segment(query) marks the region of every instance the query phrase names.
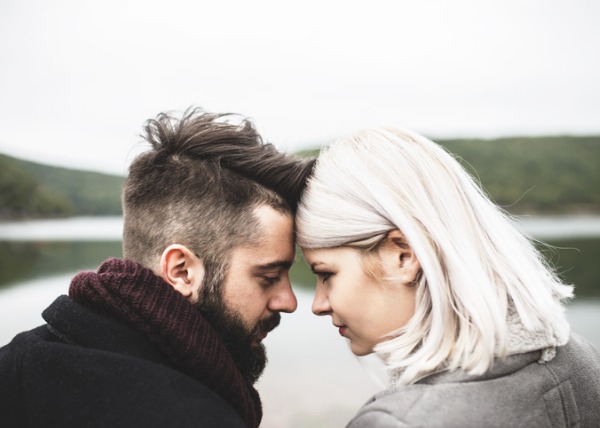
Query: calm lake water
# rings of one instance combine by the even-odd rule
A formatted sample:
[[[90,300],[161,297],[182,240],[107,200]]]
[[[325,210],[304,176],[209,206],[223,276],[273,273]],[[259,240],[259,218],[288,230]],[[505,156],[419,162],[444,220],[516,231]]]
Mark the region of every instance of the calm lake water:
[[[265,416],[261,426],[267,428],[335,427],[344,426],[363,402],[380,389],[386,378],[377,359],[372,357],[357,359],[351,354],[344,339],[339,336],[328,317],[316,317],[310,313],[313,277],[300,260],[293,269],[292,279],[299,303],[296,313],[283,315],[281,326],[269,335],[265,342],[270,362],[257,387],[262,397]],[[121,218],[77,218],[76,219],[0,224],[0,346],[7,344],[15,334],[43,323],[40,313],[56,296],[67,293],[70,280],[77,270],[94,269],[108,256],[120,256]],[[574,330],[600,347],[600,268],[597,257],[600,253],[600,217],[554,217],[538,219],[522,219],[518,226],[536,238],[550,242],[554,247],[543,250],[570,282],[575,283],[578,297],[569,304],[567,314]]]

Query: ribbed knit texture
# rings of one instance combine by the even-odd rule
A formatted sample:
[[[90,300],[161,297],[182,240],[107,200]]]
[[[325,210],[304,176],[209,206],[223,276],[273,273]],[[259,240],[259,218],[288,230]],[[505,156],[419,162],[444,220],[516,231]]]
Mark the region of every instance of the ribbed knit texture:
[[[194,306],[179,293],[148,269],[132,261],[117,259],[109,259],[101,265],[97,272],[82,272],[73,279],[69,291],[70,297],[81,305],[116,318],[132,326],[141,332],[165,354],[176,368],[208,386],[226,400],[240,415],[250,427],[258,427],[262,417],[261,401],[257,391],[245,381],[220,337]]]

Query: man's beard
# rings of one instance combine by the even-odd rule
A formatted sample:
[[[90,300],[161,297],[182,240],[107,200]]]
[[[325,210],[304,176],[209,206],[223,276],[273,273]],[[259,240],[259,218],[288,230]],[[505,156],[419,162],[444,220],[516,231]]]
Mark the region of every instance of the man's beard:
[[[265,334],[279,325],[281,316],[278,312],[266,319],[260,320],[252,329],[248,329],[238,311],[228,308],[224,300],[222,286],[212,288],[211,296],[203,295],[195,306],[221,337],[240,371],[248,383],[254,384],[262,374],[267,363],[266,349],[261,341]]]

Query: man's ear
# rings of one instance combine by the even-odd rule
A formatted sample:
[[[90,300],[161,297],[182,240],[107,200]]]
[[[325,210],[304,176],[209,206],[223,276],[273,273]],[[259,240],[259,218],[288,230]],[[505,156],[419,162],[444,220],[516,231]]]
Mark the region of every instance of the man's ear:
[[[421,270],[421,265],[412,248],[402,233],[397,228],[388,233],[379,251],[387,275],[391,277],[396,278],[406,285],[411,285],[415,283]]]
[[[204,268],[202,260],[197,257],[193,252],[183,245],[173,244],[167,247],[162,253],[160,261],[160,275],[162,279],[185,297],[194,303],[198,298],[198,293],[204,277]]]

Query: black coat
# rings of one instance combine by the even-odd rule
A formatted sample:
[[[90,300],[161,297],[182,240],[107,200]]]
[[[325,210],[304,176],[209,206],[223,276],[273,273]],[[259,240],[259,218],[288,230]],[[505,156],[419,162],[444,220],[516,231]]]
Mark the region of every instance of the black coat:
[[[0,427],[190,427],[245,427],[244,422],[231,406],[206,386],[172,367],[165,357],[139,332],[128,326],[84,308],[63,295],[44,312],[45,320],[53,319],[52,323],[17,335],[10,344],[0,349]]]

